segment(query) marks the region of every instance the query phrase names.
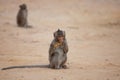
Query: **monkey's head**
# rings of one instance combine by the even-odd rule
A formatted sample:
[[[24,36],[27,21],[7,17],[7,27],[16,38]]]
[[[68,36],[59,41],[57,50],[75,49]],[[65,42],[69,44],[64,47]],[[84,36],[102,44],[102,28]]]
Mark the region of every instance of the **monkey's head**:
[[[22,9],[27,9],[27,8],[26,4],[23,4],[19,6],[21,10]]]
[[[64,41],[65,37],[65,31],[63,31],[59,29],[54,33],[54,37],[57,41],[62,42]]]

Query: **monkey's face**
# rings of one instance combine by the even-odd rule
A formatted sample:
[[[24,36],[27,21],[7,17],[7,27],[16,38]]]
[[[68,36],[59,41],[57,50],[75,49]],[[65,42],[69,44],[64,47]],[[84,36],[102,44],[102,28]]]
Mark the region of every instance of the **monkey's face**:
[[[58,36],[57,39],[59,43],[63,43],[64,40],[64,36]]]

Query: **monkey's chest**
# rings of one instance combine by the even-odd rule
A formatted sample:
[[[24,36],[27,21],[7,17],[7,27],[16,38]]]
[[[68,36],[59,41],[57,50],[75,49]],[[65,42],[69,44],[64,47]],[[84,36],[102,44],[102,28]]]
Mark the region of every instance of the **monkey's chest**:
[[[56,52],[63,52],[63,46],[60,46],[56,48],[53,50]]]

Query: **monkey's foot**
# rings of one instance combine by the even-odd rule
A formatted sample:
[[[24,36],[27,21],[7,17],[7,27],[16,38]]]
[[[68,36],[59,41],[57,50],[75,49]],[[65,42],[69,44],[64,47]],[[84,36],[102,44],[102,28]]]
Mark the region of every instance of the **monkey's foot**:
[[[49,63],[48,68],[51,68],[51,65]]]
[[[63,65],[62,68],[65,69],[70,69],[66,66],[68,65]]]

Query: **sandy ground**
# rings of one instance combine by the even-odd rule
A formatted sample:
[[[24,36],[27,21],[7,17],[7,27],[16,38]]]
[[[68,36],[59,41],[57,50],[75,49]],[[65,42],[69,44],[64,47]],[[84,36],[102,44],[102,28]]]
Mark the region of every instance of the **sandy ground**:
[[[120,0],[0,0],[0,80],[120,80]],[[59,28],[66,31],[69,48],[67,65],[69,66],[69,69],[64,69],[56,70],[48,68],[47,65],[49,64],[48,57],[48,52],[49,46],[53,38],[53,32]],[[17,27],[16,22],[16,15],[18,11],[19,7],[18,6],[23,3],[27,3],[29,14],[28,18],[29,24],[33,26],[33,28],[23,28]],[[12,69],[1,70],[8,67]]]

